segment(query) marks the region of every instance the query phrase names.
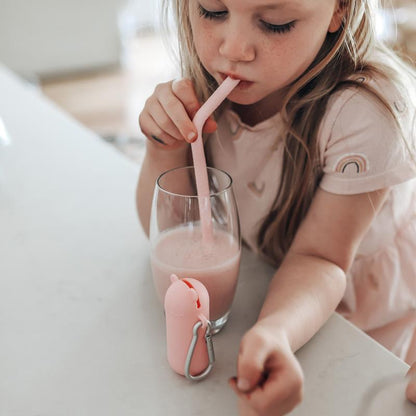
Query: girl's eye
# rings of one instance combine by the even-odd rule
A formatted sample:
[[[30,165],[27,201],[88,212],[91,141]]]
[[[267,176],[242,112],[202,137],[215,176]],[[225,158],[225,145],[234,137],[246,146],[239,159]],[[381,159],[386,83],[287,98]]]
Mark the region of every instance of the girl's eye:
[[[209,11],[205,9],[200,5],[198,5],[198,9],[200,16],[206,19],[220,19],[226,16],[227,12],[228,11]]]
[[[281,34],[289,32],[295,25],[295,20],[285,24],[279,25],[272,24],[265,21],[261,20],[261,23],[264,29],[268,32],[279,33]],[[198,9],[200,16],[206,19],[212,20],[216,19],[218,20],[223,18],[227,16],[228,11],[210,11],[203,8],[199,3]]]
[[[263,21],[261,21],[262,24],[266,31],[283,34],[289,32],[295,25],[295,21],[292,21],[288,23],[280,25],[276,25]]]

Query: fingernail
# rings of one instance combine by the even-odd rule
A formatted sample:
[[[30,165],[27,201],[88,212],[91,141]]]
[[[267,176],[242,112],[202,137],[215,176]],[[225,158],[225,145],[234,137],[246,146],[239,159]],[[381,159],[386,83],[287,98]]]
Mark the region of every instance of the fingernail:
[[[244,379],[238,378],[237,386],[240,391],[245,391],[249,390],[250,386],[250,384],[248,380]]]
[[[192,133],[189,133],[187,137],[189,141],[193,141],[196,137],[198,135],[194,132],[190,132]]]

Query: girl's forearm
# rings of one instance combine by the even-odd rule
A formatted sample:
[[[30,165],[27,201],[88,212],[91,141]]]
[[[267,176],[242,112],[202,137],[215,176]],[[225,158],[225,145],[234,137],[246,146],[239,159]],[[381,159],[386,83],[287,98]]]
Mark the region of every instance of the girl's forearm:
[[[266,299],[258,319],[258,324],[272,330],[276,329],[285,332],[293,352],[305,344],[320,328],[334,311],[344,294],[346,281],[344,270],[327,260],[314,256],[293,253],[289,253],[271,281]]]
[[[185,166],[187,163],[187,148],[182,148],[174,150],[167,150],[161,149],[148,142],[145,156],[141,168],[136,194],[136,203],[137,209],[142,226],[146,234],[149,235],[149,224],[152,200],[156,180],[160,174],[170,169],[181,166]]]

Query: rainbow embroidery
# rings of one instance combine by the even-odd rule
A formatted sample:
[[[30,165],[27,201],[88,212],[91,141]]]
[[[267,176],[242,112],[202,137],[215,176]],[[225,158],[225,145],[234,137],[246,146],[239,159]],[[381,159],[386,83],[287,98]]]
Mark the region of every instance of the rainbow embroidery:
[[[366,172],[369,168],[369,162],[367,158],[364,154],[360,153],[351,153],[342,155],[335,163],[334,171],[338,173],[353,173],[357,174]]]

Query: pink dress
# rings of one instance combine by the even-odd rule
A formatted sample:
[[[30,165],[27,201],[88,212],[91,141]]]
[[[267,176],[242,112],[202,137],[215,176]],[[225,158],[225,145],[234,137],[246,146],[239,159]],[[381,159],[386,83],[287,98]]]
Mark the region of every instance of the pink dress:
[[[357,194],[390,187],[389,195],[361,243],[352,266],[347,275],[347,289],[337,311],[408,363],[416,361],[416,179],[415,160],[411,158],[397,127],[381,105],[368,94],[354,87],[334,94],[330,99],[320,127],[319,135],[320,155],[324,174],[319,186],[326,191],[337,194]],[[227,107],[218,121],[218,131],[208,139],[207,148],[213,165],[230,173],[239,209],[243,240],[252,250],[258,252],[256,240],[260,224],[270,208],[277,193],[282,166],[283,146],[279,134],[282,125],[280,113],[252,127],[242,123],[237,114]],[[414,146],[416,130],[415,121],[415,108],[401,99],[386,82],[367,81],[381,91],[396,110],[408,145]]]

